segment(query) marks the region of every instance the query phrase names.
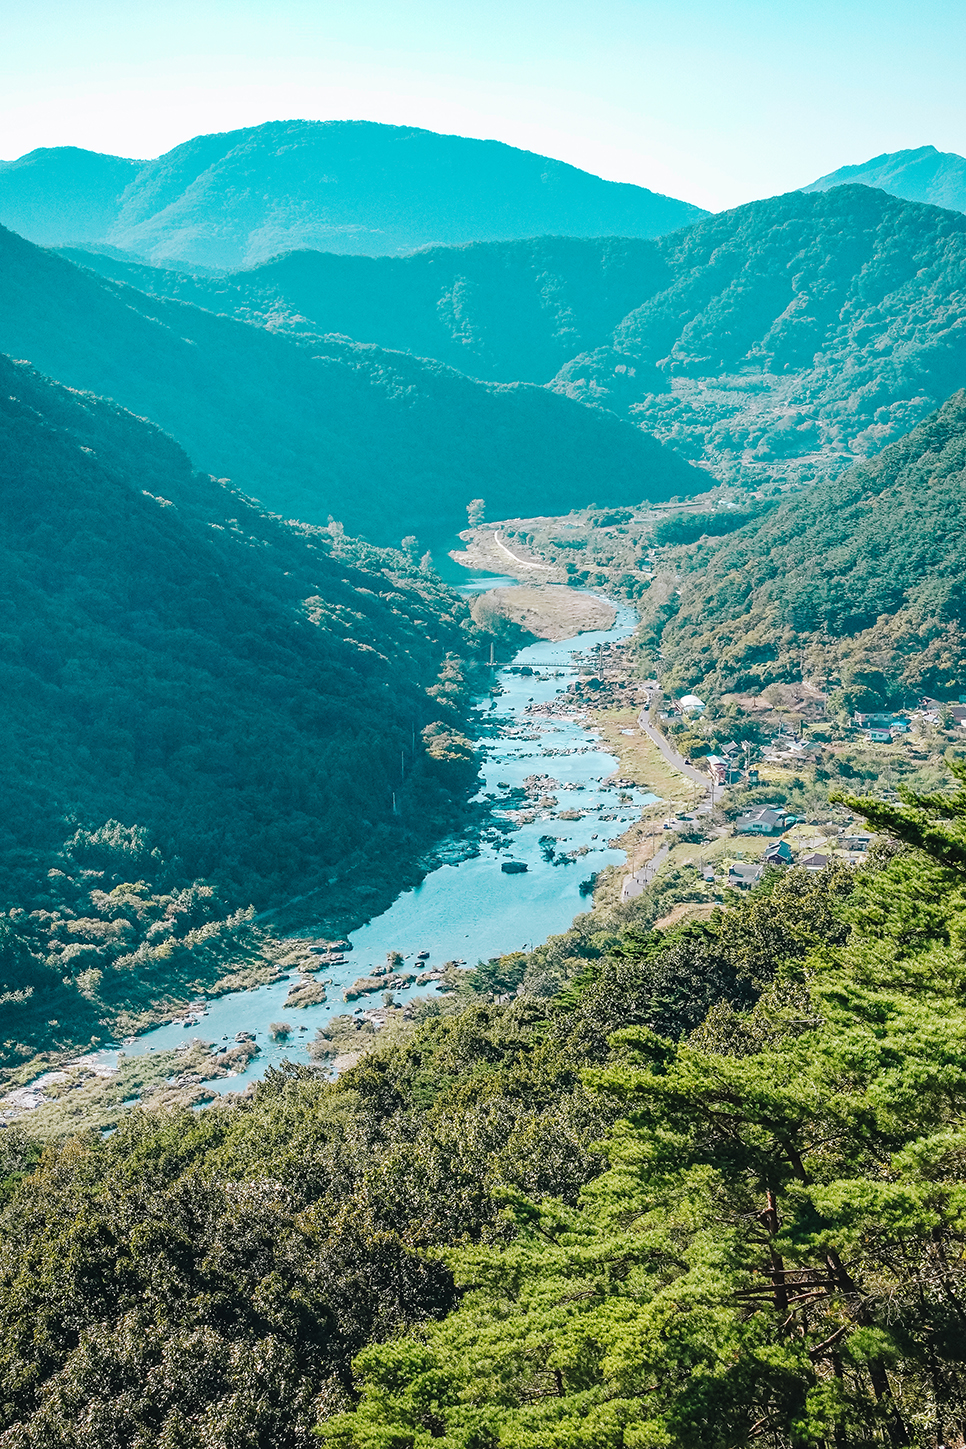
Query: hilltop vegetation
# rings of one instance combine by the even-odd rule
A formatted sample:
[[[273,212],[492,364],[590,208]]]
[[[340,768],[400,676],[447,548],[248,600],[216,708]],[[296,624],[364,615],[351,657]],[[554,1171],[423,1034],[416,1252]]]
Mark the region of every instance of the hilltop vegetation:
[[[66,148],[36,152],[0,169],[0,222],[37,242],[95,240],[157,260],[185,260],[216,268],[252,264],[285,250],[314,247],[337,253],[391,255],[427,246],[540,235],[651,237],[684,225],[704,214],[701,209],[637,186],[606,181],[561,162],[499,143],[370,122],[287,120],[195,138],[154,160],[136,163]],[[78,215],[77,194],[101,189],[100,229],[92,225],[97,210]],[[127,185],[111,196],[103,180],[124,168]]]
[[[673,453],[621,420],[531,385],[482,385],[443,365],[333,337],[304,336],[296,343],[267,330],[115,284],[0,229],[0,348],[68,384],[112,398],[171,432],[199,468],[230,479],[274,511],[324,525],[332,515],[352,533],[386,544],[414,534],[429,542],[444,539],[464,525],[468,501],[482,497],[497,514],[515,511],[521,501],[531,513],[586,503],[590,495],[612,503],[693,491],[697,474]]]
[[[304,1069],[270,1074],[249,1101],[197,1113],[133,1112],[107,1141],[91,1135],[38,1153],[15,1128],[4,1133],[8,1199],[0,1231],[0,1331],[5,1442],[20,1449],[178,1444],[188,1449],[252,1449],[261,1443],[309,1447],[319,1421],[326,1442],[350,1446],[455,1444],[624,1446],[633,1434],[673,1446],[777,1444],[930,1444],[962,1421],[962,1227],[958,1198],[966,1068],[961,942],[964,789],[954,796],[875,811],[876,823],[910,842],[864,871],[789,872],[705,923],[654,932],[649,900],[589,917],[533,954],[492,963],[475,978],[479,1004],[424,1020],[408,1043],[368,1056],[333,1084]],[[507,1008],[485,999],[519,984],[523,993]]]
[[[0,222],[41,245],[99,241],[109,229],[118,210],[124,190],[138,172],[138,162],[72,147],[40,148],[12,162],[0,162]]]
[[[263,512],[244,496],[195,471],[179,448],[161,432],[102,400],[70,392],[3,358],[0,362],[2,677],[3,755],[0,764],[0,864],[4,898],[29,909],[67,834],[112,820],[145,828],[182,885],[203,876],[222,888],[232,904],[264,906],[330,884],[329,906],[366,861],[369,895],[378,900],[389,863],[396,880],[439,833],[451,827],[476,772],[470,755],[440,764],[423,749],[423,730],[461,731],[470,688],[473,651],[485,647],[460,600],[410,556],[354,543],[340,532],[287,524]]]
[[[720,542],[710,540],[681,558],[688,571],[678,593],[662,604],[655,620],[655,636],[668,662],[667,689],[758,690],[773,682],[804,677],[861,686],[870,696],[863,707],[882,708],[923,692],[943,696],[966,691],[966,617],[962,577],[966,543],[966,393],[958,393],[924,423],[875,458],[780,504]]]
[[[604,347],[569,362],[553,384],[571,395],[614,408],[729,482],[807,481],[836,473],[854,459],[869,456],[909,430],[962,384],[966,369],[963,319],[966,272],[966,216],[895,199],[867,187],[843,186],[822,194],[791,193],[711,218],[656,244],[671,273],[614,331]]]

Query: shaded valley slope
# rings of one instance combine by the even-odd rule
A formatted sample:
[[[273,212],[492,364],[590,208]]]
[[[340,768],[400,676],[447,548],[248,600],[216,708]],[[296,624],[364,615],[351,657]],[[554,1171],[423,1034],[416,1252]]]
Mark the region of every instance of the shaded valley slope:
[[[426,750],[421,732],[432,725],[459,735],[474,630],[459,599],[401,554],[370,549],[323,530],[287,525],[193,468],[166,435],[106,402],[57,387],[27,367],[0,361],[2,705],[0,868],[5,898],[28,896],[67,834],[111,820],[146,828],[167,859],[179,859],[187,876],[208,876],[238,903],[264,905],[329,884],[364,868],[374,881],[385,858],[396,874],[454,821],[476,770],[472,754]]]
[[[431,251],[407,258],[349,258],[302,252],[220,278],[193,277],[89,255],[87,263],[160,296],[173,295],[284,332],[343,332],[364,341],[440,358],[483,380],[527,379],[626,418],[724,480],[755,487],[830,476],[904,434],[966,382],[966,215],[897,199],[866,186],[850,185],[812,194],[797,192],[744,206],[658,240],[593,241],[552,238]]]
[[[483,497],[494,514],[554,512],[589,502],[625,503],[698,491],[703,478],[676,454],[608,412],[586,408],[543,387],[483,384],[441,364],[337,338],[306,335],[296,340],[180,302],[162,300],[102,278],[0,229],[0,349],[69,385],[109,397],[169,431],[203,470],[227,477],[275,511],[323,524],[333,515],[351,532],[385,544],[414,533],[432,541],[464,527],[469,499]]]

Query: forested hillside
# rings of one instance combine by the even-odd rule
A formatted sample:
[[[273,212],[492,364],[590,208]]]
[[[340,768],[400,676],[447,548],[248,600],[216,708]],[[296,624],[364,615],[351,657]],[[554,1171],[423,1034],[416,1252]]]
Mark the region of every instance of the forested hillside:
[[[529,240],[427,249],[406,257],[339,256],[325,251],[295,251],[251,268],[211,277],[188,269],[149,267],[104,250],[62,249],[66,256],[105,275],[157,296],[170,297],[296,335],[306,330],[342,334],[359,341],[433,357],[484,380],[547,383],[574,354],[597,346],[643,297],[669,281],[668,268],[652,242],[625,238],[589,239],[543,235]]]
[[[486,386],[442,365],[335,338],[303,337],[298,345],[264,329],[117,285],[0,229],[0,348],[67,384],[110,397],[171,432],[199,468],[226,477],[276,511],[322,525],[333,515],[351,532],[387,544],[414,533],[428,542],[446,538],[465,524],[467,502],[484,498],[495,517],[514,512],[548,512],[583,504],[631,502],[693,492],[702,479],[682,460],[625,422],[531,385]]]
[[[962,581],[966,551],[966,392],[959,392],[927,421],[872,460],[779,505],[720,542],[710,540],[692,553],[680,594],[663,606],[657,622],[668,668],[667,688],[758,689],[771,682],[805,677],[871,689],[866,709],[901,703],[922,692],[966,692],[966,592]]]
[[[0,874],[5,902],[46,909],[47,873],[67,836],[114,820],[146,831],[145,861],[155,846],[169,866],[163,880],[208,877],[235,906],[274,904],[331,883],[334,897],[366,860],[373,897],[380,896],[387,859],[397,877],[456,818],[475,773],[472,754],[461,745],[448,765],[426,755],[421,732],[436,723],[458,737],[468,697],[467,659],[478,646],[463,604],[411,558],[358,545],[334,532],[283,523],[192,467],[181,450],[157,429],[103,401],[57,386],[5,358],[0,363],[0,461],[3,751],[0,761]],[[131,880],[154,880],[154,868],[133,861]]]
[[[792,193],[716,216],[658,244],[672,277],[623,320],[604,348],[569,362],[554,383],[570,395],[613,406],[693,458],[700,458],[722,478],[762,484],[785,478],[807,480],[838,471],[854,457],[869,456],[916,424],[966,380],[966,216],[895,199],[867,187],[845,186],[821,194]],[[633,375],[643,369],[643,386]]]
[[[500,143],[371,122],[287,120],[194,138],[156,159],[138,163],[62,148],[28,155],[0,170],[0,222],[37,242],[95,240],[159,261],[184,260],[221,268],[254,263],[286,250],[307,247],[357,255],[392,255],[427,246],[550,234],[578,236],[657,236],[703,216],[702,209],[633,185],[606,181],[564,163]],[[103,172],[131,168],[97,231],[90,224],[94,212],[75,218],[85,229],[69,230],[78,208],[74,194],[103,187]]]
[[[661,240],[588,242],[551,238],[510,245],[481,245],[381,261],[300,253],[215,280],[141,267],[129,275],[134,285],[286,331],[332,331],[442,359],[482,379],[526,378],[623,416],[727,481],[759,486],[831,475],[905,433],[966,381],[966,216],[896,199],[864,186],[842,186],[823,194],[792,193],[711,217]],[[91,266],[117,270],[116,259],[89,257]]]
[[[43,246],[101,240],[116,216],[124,190],[139,170],[139,162],[73,147],[40,148],[11,162],[0,162],[0,222]]]
[[[249,1101],[180,1116],[137,1110],[106,1141],[92,1135],[38,1153],[15,1127],[3,1133],[7,1202],[0,1227],[0,1361],[4,1442],[12,1448],[239,1449],[324,1442],[346,1446],[601,1446],[796,1446],[953,1443],[966,1410],[962,1384],[963,1223],[958,1197],[966,1084],[961,941],[966,767],[959,766],[958,794],[897,809],[866,806],[877,824],[909,843],[880,853],[866,870],[790,871],[703,923],[655,932],[647,899],[582,921],[528,958],[505,958],[469,978],[479,1003],[423,1021],[409,1043],[366,1058],[332,1084],[303,1068],[269,1075]],[[486,1001],[509,982],[523,991],[509,1007]]]

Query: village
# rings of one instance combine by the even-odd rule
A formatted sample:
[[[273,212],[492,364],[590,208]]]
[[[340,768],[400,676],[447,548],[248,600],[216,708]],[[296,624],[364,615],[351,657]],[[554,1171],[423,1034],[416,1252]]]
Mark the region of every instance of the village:
[[[693,877],[689,894],[695,898],[675,907],[674,919],[707,914],[729,889],[745,892],[761,882],[767,871],[796,866],[817,874],[836,862],[855,869],[865,862],[875,840],[846,806],[829,800],[829,791],[862,794],[873,781],[889,790],[901,783],[930,788],[940,779],[944,754],[966,731],[966,698],[952,705],[924,697],[902,712],[856,712],[846,719],[829,715],[826,695],[809,684],[771,686],[764,695],[706,702],[694,694],[664,699],[655,678],[635,678],[637,663],[632,644],[625,640],[588,652],[578,677],[548,705],[532,706],[534,711],[578,718],[603,734],[621,763],[610,783],[619,788],[647,788],[662,798],[616,841],[627,851],[627,865],[618,882],[600,881],[595,899],[629,901],[675,869]]]

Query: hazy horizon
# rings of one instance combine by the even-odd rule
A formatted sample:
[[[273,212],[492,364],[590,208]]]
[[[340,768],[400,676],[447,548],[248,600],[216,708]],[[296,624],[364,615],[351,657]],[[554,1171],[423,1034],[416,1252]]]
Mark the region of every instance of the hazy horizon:
[[[522,9],[476,1],[455,11],[438,0],[421,0],[402,11],[383,0],[334,0],[323,7],[300,0],[269,6],[265,0],[202,0],[201,5],[175,0],[151,12],[136,13],[116,0],[94,0],[80,12],[62,0],[40,0],[31,10],[6,17],[0,108],[0,154],[8,161],[39,147],[68,145],[135,158],[153,158],[196,136],[289,118],[370,120],[501,142],[564,161],[608,180],[630,182],[716,211],[801,186],[828,172],[879,154],[931,144],[942,150],[966,153],[966,116],[958,99],[966,16],[943,0],[928,0],[913,13],[895,0],[838,7],[829,0],[810,0],[791,14],[757,0],[721,8],[702,0],[671,8],[642,0],[606,0],[594,7],[537,0]]]

